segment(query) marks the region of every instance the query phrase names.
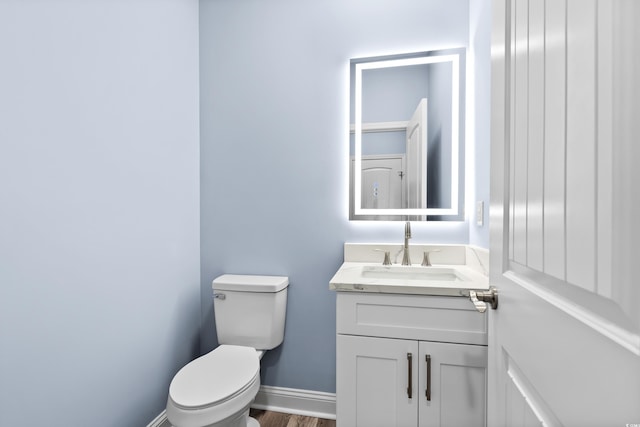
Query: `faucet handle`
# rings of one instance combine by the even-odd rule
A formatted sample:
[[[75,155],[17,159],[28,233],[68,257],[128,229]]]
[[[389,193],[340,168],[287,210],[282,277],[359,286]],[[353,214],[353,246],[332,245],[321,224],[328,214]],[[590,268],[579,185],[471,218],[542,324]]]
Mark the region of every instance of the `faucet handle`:
[[[384,256],[383,265],[385,266],[392,265],[390,258],[390,251],[388,251],[381,249],[373,249],[376,251],[380,252],[384,252]]]
[[[385,251],[384,259],[383,261],[383,265],[386,266],[392,265],[390,258],[390,251]]]
[[[429,254],[433,252],[440,252],[440,250],[438,249],[433,249],[435,250],[425,251],[423,253],[423,260],[421,264],[423,266],[432,266],[432,265]]]

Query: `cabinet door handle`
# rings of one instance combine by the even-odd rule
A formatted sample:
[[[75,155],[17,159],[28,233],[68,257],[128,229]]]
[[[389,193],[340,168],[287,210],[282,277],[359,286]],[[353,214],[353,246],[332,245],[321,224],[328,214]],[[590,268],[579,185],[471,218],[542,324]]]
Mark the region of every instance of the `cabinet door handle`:
[[[408,381],[407,394],[409,399],[413,398],[412,397],[412,353],[407,353],[408,369]]]
[[[426,382],[427,380],[426,389],[426,397],[427,401],[431,401],[431,356],[427,354],[426,357]]]

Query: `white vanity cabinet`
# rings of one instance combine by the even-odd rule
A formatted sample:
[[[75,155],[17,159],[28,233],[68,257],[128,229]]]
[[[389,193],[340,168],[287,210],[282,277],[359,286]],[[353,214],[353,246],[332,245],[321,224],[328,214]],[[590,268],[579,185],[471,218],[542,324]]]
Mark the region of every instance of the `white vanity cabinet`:
[[[454,297],[346,292],[337,292],[337,427],[486,426],[486,388],[487,354],[486,315],[477,312],[467,298]]]

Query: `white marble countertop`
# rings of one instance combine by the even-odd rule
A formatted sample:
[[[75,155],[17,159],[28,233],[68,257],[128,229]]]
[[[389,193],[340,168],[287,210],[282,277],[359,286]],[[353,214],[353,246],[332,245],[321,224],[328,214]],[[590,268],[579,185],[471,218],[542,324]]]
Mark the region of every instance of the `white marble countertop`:
[[[371,256],[382,259],[380,254],[374,251],[380,248],[387,250],[392,249],[389,245],[359,244],[347,244],[345,246],[345,261],[330,281],[330,289],[337,291],[383,293],[450,296],[469,296],[469,290],[489,290],[487,270],[483,264],[488,260],[488,252],[482,249],[472,248],[463,245],[449,246],[438,246],[438,255],[442,261],[449,262],[430,266],[422,266],[418,263],[411,266],[403,266],[396,264],[384,267],[381,262],[371,262]],[[411,249],[418,255],[422,250],[429,250],[435,247],[422,245]],[[473,255],[468,255],[471,250]]]
[[[439,265],[431,267],[413,266],[392,266],[397,272],[407,268],[415,271],[419,269],[453,269],[461,276],[459,280],[437,280],[417,278],[369,277],[363,274],[363,267],[378,267],[385,268],[381,264],[377,263],[345,262],[330,281],[330,289],[338,291],[349,291],[427,295],[468,296],[468,289],[481,290],[489,290],[488,278],[469,267],[464,265]]]

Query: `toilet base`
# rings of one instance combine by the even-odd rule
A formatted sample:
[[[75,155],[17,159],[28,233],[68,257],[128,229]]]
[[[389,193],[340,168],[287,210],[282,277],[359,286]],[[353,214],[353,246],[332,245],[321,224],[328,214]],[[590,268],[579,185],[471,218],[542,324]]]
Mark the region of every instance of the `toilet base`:
[[[247,420],[247,427],[260,427],[260,425],[258,421],[254,418],[250,417]]]

